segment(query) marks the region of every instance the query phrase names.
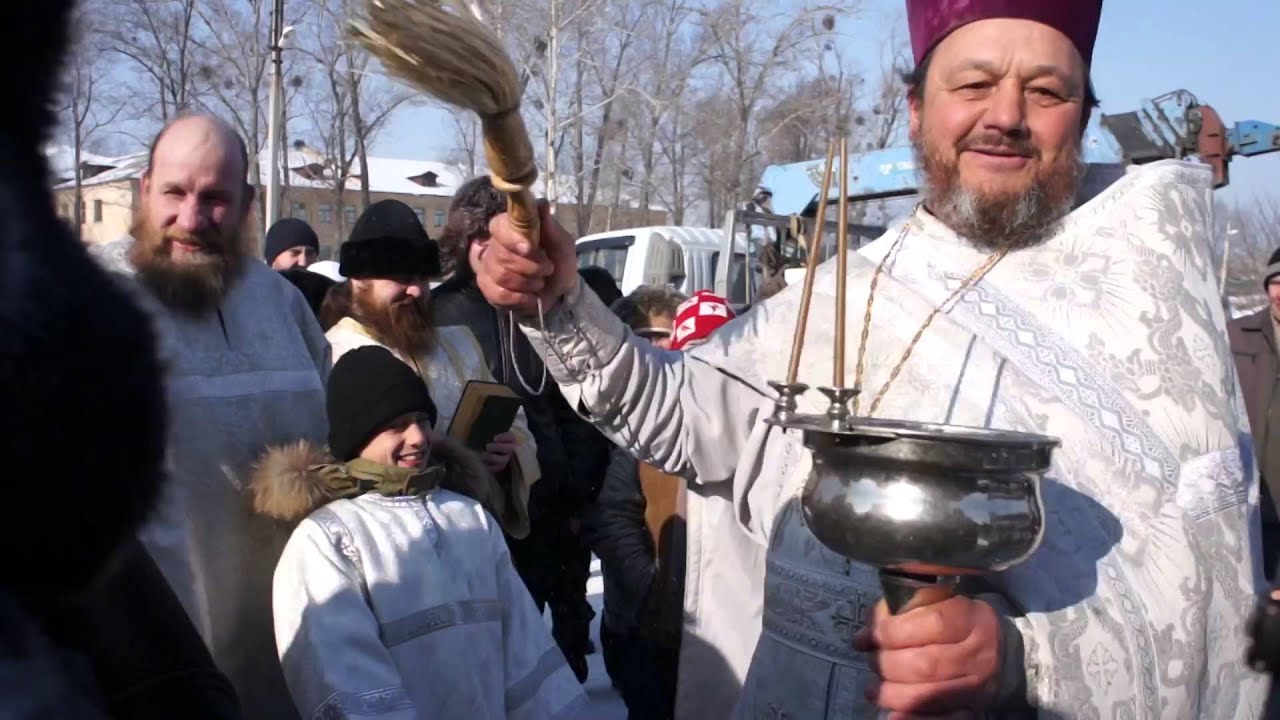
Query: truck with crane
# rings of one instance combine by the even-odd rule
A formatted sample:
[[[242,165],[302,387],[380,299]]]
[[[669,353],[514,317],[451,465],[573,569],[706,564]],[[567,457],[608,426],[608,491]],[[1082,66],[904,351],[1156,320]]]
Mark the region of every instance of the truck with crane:
[[[1201,102],[1190,91],[1178,90],[1144,101],[1134,111],[1112,114],[1094,114],[1082,141],[1083,160],[1092,165],[1108,165],[1120,168],[1162,160],[1192,158],[1211,166],[1215,189],[1230,183],[1230,162],[1239,157],[1252,157],[1280,151],[1280,126],[1255,120],[1239,121],[1228,127],[1214,108]],[[731,264],[718,266],[713,290],[740,307],[753,303],[753,291],[766,276],[792,266],[787,276],[788,283],[803,275],[802,265],[817,227],[816,209],[825,159],[767,167],[760,184],[770,195],[769,212],[762,212],[757,205],[728,212],[721,232],[720,257],[746,256],[749,267],[755,268],[753,282],[731,283]],[[913,151],[908,145],[850,155],[847,168],[840,168],[838,158],[834,173],[846,172],[850,205],[917,195],[920,182]],[[884,233],[885,226],[850,224],[850,235],[861,240],[873,239]],[[760,268],[757,259],[768,245],[774,246],[768,257],[781,260],[782,267]],[[828,208],[836,209],[840,185],[837,174],[832,180]],[[825,218],[825,227],[834,228],[834,221]]]

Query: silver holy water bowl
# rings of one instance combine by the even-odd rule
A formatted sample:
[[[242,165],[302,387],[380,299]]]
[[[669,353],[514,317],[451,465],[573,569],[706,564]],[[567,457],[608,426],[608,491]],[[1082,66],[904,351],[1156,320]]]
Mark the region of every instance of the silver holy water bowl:
[[[1049,436],[960,426],[856,417],[840,410],[853,390],[822,388],[833,404],[826,414],[796,414],[794,396],[804,390],[800,386],[773,385],[781,396],[771,424],[801,431],[804,443],[813,452],[813,469],[802,494],[803,513],[810,530],[828,548],[845,557],[880,569],[880,576],[890,608],[896,613],[950,597],[960,576],[997,572],[1021,563],[1038,547],[1044,532],[1044,515],[1040,483],[1059,441]]]

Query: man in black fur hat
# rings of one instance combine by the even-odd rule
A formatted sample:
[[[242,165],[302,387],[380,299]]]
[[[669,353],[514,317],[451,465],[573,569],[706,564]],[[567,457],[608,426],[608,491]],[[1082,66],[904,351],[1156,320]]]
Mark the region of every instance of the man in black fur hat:
[[[334,363],[351,350],[371,345],[384,346],[421,376],[440,409],[438,427],[447,431],[468,381],[494,382],[475,336],[465,327],[437,327],[433,314],[428,282],[441,273],[439,250],[411,208],[399,201],[388,199],[369,206],[354,225],[350,237],[340,248],[340,273],[350,280],[351,300],[349,312],[326,332]],[[504,515],[499,518],[508,534],[524,538],[529,532],[528,502],[530,487],[541,474],[535,446],[522,409],[510,431],[497,435],[480,456],[508,492]]]
[[[326,431],[323,384],[328,370],[328,346],[310,307],[288,281],[254,257],[247,227],[254,191],[246,181],[247,155],[243,142],[225,122],[204,114],[174,119],[155,139],[141,186],[141,204],[132,235],[93,249],[108,268],[120,274],[150,312],[160,335],[170,410],[167,456],[171,481],[160,509],[142,536],[221,668],[232,679],[248,717],[290,718],[296,714],[280,670],[272,631],[271,575],[288,533],[252,512],[242,496],[250,466],[268,445],[304,440],[322,441]]]
[[[494,189],[488,176],[480,176],[462,184],[449,206],[448,219],[439,244],[453,260],[454,276],[431,292],[440,325],[467,327],[479,342],[491,373],[521,396],[536,443],[542,477],[533,490],[531,500],[532,531],[527,539],[509,539],[514,564],[539,607],[550,606],[554,637],[580,680],[585,681],[589,671],[586,656],[592,652],[589,629],[594,613],[585,595],[592,556],[580,536],[582,514],[598,493],[605,474],[612,444],[576,414],[553,383],[540,383],[545,368],[521,333],[512,333],[508,319],[493,310],[476,286],[473,258],[483,252],[490,220],[506,209],[506,197]]]

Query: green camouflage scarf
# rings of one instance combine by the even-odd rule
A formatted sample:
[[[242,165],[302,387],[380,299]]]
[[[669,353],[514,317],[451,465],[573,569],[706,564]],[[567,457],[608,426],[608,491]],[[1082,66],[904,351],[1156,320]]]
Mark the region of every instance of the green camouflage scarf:
[[[310,468],[315,472],[319,473],[335,499],[356,497],[371,492],[376,492],[385,496],[403,496],[423,494],[439,486],[444,477],[445,469],[443,465],[432,465],[422,471],[385,465],[361,458],[357,458],[346,463],[323,464]]]

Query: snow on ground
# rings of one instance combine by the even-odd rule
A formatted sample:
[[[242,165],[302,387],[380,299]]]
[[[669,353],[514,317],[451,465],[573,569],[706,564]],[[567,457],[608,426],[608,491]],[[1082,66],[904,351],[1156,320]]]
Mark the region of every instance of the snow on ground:
[[[596,646],[597,652],[588,657],[589,675],[584,687],[589,699],[588,707],[582,716],[582,720],[626,720],[627,716],[626,708],[617,692],[613,688],[604,666],[603,656],[600,650],[599,625],[602,617],[603,597],[603,582],[599,560],[593,556],[591,567],[591,573],[587,586],[588,599],[596,613],[591,626],[591,637]],[[550,625],[550,613],[544,613],[545,620]]]

